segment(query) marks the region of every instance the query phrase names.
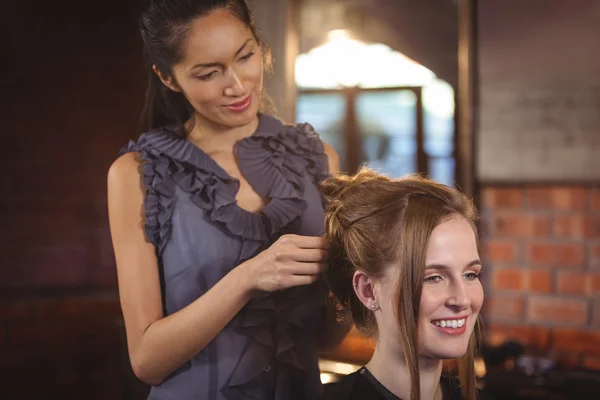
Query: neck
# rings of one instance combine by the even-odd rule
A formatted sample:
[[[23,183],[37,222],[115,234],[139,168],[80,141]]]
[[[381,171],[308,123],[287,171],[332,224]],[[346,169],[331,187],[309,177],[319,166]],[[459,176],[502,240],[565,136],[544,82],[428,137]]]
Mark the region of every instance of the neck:
[[[259,119],[257,114],[249,124],[237,127],[228,127],[213,122],[196,115],[192,130],[188,136],[188,140],[203,148],[210,150],[213,149],[215,150],[232,147],[237,141],[250,136],[255,132],[259,124]]]
[[[411,385],[410,373],[401,349],[397,349],[397,345],[393,346],[387,345],[384,341],[378,340],[374,354],[367,367],[373,376],[385,387],[395,395],[404,400],[410,400],[410,383]],[[440,384],[440,380],[442,368],[442,361],[437,359],[429,359],[422,356],[419,360],[420,394],[420,398],[424,400],[441,400],[442,396]]]

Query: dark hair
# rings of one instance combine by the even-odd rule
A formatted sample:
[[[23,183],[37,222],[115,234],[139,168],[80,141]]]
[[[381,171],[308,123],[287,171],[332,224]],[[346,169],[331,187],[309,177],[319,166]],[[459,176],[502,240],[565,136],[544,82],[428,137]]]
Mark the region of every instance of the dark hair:
[[[322,183],[321,188],[328,201],[326,212],[326,236],[331,244],[327,279],[333,293],[360,331],[373,335],[377,330],[374,316],[355,295],[352,282],[354,272],[359,269],[374,277],[381,277],[386,266],[393,262],[399,262],[402,267],[396,293],[396,313],[400,331],[403,341],[402,345],[411,377],[411,400],[419,399],[420,389],[417,327],[414,322],[418,319],[425,264],[426,249],[431,233],[436,226],[454,216],[462,216],[470,223],[475,233],[476,210],[470,198],[454,189],[416,176],[392,179],[376,173],[364,167],[354,176],[340,176],[328,179]],[[467,352],[459,361],[459,373],[464,399],[475,399],[475,387],[474,360],[479,341],[480,325],[479,319],[470,340]]]
[[[182,93],[172,91],[163,84],[152,68],[154,64],[163,75],[173,76],[173,66],[183,59],[182,46],[189,35],[193,21],[218,10],[227,10],[245,24],[251,31],[256,41],[263,49],[265,67],[268,71],[270,64],[270,54],[268,49],[260,39],[257,33],[252,14],[245,0],[148,0],[139,22],[143,42],[148,81],[145,103],[142,113],[142,122],[144,131],[170,126],[174,127],[169,133],[183,139],[187,134],[184,125],[193,114],[194,110]],[[264,101],[269,102],[269,98],[265,94]]]

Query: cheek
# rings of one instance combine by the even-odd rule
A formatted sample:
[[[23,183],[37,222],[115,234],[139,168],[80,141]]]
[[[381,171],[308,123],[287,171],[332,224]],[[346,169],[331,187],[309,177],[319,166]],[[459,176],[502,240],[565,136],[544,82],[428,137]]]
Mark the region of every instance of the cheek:
[[[477,283],[477,284],[472,287],[469,293],[469,296],[471,300],[471,306],[474,312],[479,312],[482,306],[484,299],[484,295],[483,288],[480,282]]]
[[[423,320],[427,320],[427,322],[434,317],[434,313],[441,307],[444,305],[444,300],[439,294],[439,290],[438,292],[424,288],[422,292],[419,311],[420,318]]]
[[[209,106],[213,103],[220,103],[221,95],[221,86],[218,80],[208,82],[203,82],[201,81],[191,82],[184,92],[191,103],[200,106]]]
[[[263,67],[262,62],[259,58],[255,56],[248,64],[245,70],[245,76],[246,80],[251,82],[259,86],[262,84],[263,72]]]

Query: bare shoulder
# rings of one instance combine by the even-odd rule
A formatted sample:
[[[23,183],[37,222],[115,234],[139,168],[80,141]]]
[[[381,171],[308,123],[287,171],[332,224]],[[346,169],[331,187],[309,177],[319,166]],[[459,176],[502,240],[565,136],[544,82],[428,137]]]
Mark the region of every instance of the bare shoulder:
[[[116,215],[122,213],[131,213],[139,214],[138,210],[143,204],[145,192],[142,182],[141,163],[140,154],[136,152],[129,152],[116,159],[108,170],[107,181],[107,188],[109,215]]]
[[[334,176],[339,174],[340,170],[339,156],[333,147],[326,142],[321,140],[324,147],[324,151],[328,158],[329,170],[330,175]]]
[[[141,175],[140,172],[141,161],[139,152],[128,152],[117,159],[113,162],[108,171],[107,180],[109,186],[116,187],[129,184],[135,181],[139,181]]]

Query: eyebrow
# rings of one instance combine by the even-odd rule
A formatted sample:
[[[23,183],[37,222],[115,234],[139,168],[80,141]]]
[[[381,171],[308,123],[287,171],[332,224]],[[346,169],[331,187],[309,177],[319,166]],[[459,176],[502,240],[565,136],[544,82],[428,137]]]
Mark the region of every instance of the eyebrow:
[[[441,270],[448,269],[448,266],[441,264],[429,264],[431,265],[426,265],[425,269]],[[478,265],[482,265],[480,260],[476,259],[468,263],[464,268],[469,268]]]
[[[209,63],[197,64],[192,67],[191,70],[193,70],[197,68],[204,68],[219,67],[223,66],[223,64],[218,62],[213,62]],[[252,38],[248,38],[237,51],[233,57],[237,57],[242,51],[246,46],[247,44],[253,40]]]

